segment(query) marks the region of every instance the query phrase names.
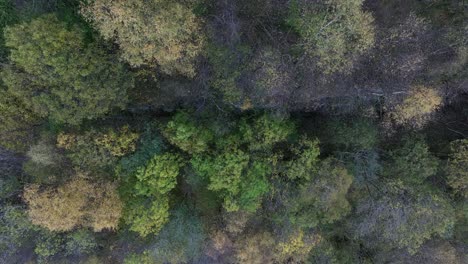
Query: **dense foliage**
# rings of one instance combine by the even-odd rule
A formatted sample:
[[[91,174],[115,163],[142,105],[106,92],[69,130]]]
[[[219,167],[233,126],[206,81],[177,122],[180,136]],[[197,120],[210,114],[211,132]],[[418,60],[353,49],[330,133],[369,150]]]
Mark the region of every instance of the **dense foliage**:
[[[0,263],[124,263],[129,264],[204,263],[290,264],[295,263],[333,264],[408,263],[459,264],[467,263],[468,222],[468,41],[466,0],[389,0],[385,1],[333,0],[0,0]]]
[[[362,0],[329,0],[319,1],[313,4],[307,0],[293,0],[290,5],[290,14],[286,21],[291,27],[297,31],[303,40],[301,44],[306,54],[318,56],[318,65],[323,69],[325,73],[332,73],[338,71],[351,70],[356,57],[372,47],[374,43],[374,37],[373,18],[371,14],[362,10]]]
[[[83,5],[82,12],[85,17],[92,22],[106,39],[114,39],[122,50],[122,57],[132,65],[136,67],[146,65],[151,66],[158,65],[162,71],[169,74],[178,73],[190,76],[195,76],[194,61],[201,51],[203,42],[203,36],[201,32],[201,19],[196,16],[193,11],[193,1],[150,0],[150,2],[141,0],[111,1],[107,0],[95,0]]]
[[[123,65],[117,62],[114,56],[108,54],[101,48],[85,42],[84,33],[78,28],[74,27],[70,29],[54,15],[45,15],[28,23],[24,23],[9,27],[5,30],[6,46],[11,48],[10,60],[12,64],[2,69],[2,80],[8,88],[9,96],[15,98],[20,98],[28,108],[42,117],[48,117],[53,121],[61,123],[78,124],[85,119],[91,119],[102,116],[114,108],[123,108],[127,100],[126,90],[133,86],[132,78],[126,71]]]

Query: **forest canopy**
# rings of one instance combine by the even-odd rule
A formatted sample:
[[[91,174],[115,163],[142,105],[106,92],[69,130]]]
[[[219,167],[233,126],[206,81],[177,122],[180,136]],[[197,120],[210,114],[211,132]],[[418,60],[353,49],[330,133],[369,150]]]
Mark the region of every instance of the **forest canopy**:
[[[392,1],[331,0],[0,0],[0,263],[100,263],[149,264],[170,263],[335,264],[406,263],[467,264],[468,222],[468,2],[455,0]]]

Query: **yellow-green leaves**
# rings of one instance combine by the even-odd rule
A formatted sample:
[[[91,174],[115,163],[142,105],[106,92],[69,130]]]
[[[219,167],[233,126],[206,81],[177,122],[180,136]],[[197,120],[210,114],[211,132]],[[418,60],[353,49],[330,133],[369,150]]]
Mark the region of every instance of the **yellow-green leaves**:
[[[197,156],[192,159],[192,165],[199,176],[209,179],[208,189],[219,192],[224,199],[224,207],[229,211],[235,211],[239,210],[239,206],[235,199],[238,195],[240,191],[240,186],[243,176],[244,171],[248,165],[249,161],[249,155],[240,150],[232,150],[213,157],[205,156]]]
[[[424,125],[428,119],[429,116],[441,106],[442,102],[442,98],[435,89],[430,88],[422,86],[414,86],[410,91],[407,97],[390,113],[391,117],[397,124],[402,125],[407,125],[418,128]]]
[[[124,198],[125,202],[124,219],[129,226],[130,230],[136,232],[143,237],[153,234],[157,234],[161,229],[169,220],[169,192],[175,188],[177,184],[177,178],[182,167],[185,166],[185,162],[181,156],[177,154],[168,152],[162,153],[164,147],[158,137],[144,135],[145,141],[145,146],[137,152],[123,160],[119,172],[124,182],[122,185],[121,194]]]
[[[204,39],[201,29],[202,20],[193,13],[191,1],[155,0],[148,1],[138,0],[115,1],[107,0],[96,0],[82,6],[82,13],[98,30],[106,39],[114,39],[121,49],[123,58],[133,66],[158,66],[165,74],[181,74],[191,77],[195,75],[194,61],[201,51]]]
[[[175,188],[180,169],[184,164],[183,160],[176,154],[167,153],[155,156],[149,161],[145,167],[140,168],[136,174],[138,180],[135,188],[139,195],[164,195]]]
[[[150,234],[157,234],[161,229],[169,220],[169,200],[167,196],[162,196],[155,198],[148,199],[145,197],[140,196],[133,199],[127,207],[125,211],[125,215],[124,219],[130,226],[130,230],[138,233],[140,236],[145,237]]]
[[[304,138],[300,143],[298,147],[291,149],[296,157],[287,163],[287,168],[286,175],[288,179],[295,180],[310,180],[312,176],[317,170],[320,152],[317,140],[312,140]]]
[[[164,135],[170,143],[178,147],[182,150],[190,154],[201,153],[207,150],[209,146],[210,141],[213,140],[213,133],[201,125],[197,125],[196,120],[193,120],[188,113],[184,112],[178,112],[167,124],[163,131]]]
[[[93,119],[108,113],[115,108],[123,108],[127,101],[127,89],[133,88],[133,80],[131,76],[117,59],[99,46],[92,43],[86,43],[83,31],[76,26],[69,27],[54,15],[50,14],[42,16],[29,22],[20,24],[7,28],[5,32],[6,45],[11,49],[11,64],[2,69],[1,77],[11,95],[23,101],[26,107],[42,117],[48,117],[56,122],[76,125],[87,119]]]

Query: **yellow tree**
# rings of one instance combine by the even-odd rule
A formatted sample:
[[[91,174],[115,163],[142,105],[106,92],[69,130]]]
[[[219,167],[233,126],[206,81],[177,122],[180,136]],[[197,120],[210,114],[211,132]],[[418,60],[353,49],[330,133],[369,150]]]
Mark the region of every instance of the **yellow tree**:
[[[95,0],[82,6],[81,12],[88,21],[92,22],[105,39],[115,39],[122,51],[122,57],[133,66],[153,66],[158,65],[163,72],[168,74],[177,73],[192,76],[196,73],[193,64],[194,60],[199,54],[202,48],[203,38],[201,32],[201,20],[193,12],[192,1],[156,0],[147,1],[141,0]]]
[[[395,107],[394,111],[391,112],[390,115],[395,122],[400,125],[404,125],[407,124],[414,127],[420,127],[424,125],[427,121],[429,116],[442,105],[442,98],[435,89],[430,88],[422,86],[414,86],[410,91],[408,95],[402,103]]]
[[[31,185],[26,187],[24,191],[24,199],[28,205],[28,214],[33,224],[41,226],[53,231],[69,231],[79,226],[91,227],[94,231],[98,232],[104,229],[116,229],[122,212],[122,205],[115,187],[117,186],[112,183],[93,183],[81,177],[77,177],[69,182],[56,188],[42,188],[37,185]]]

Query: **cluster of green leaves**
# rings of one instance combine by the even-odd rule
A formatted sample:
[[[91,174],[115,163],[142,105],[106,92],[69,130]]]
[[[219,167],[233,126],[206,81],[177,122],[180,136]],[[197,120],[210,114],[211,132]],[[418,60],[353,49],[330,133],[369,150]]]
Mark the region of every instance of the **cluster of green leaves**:
[[[425,181],[424,180],[433,175],[437,172],[438,164],[438,160],[429,151],[428,147],[423,138],[419,136],[407,136],[403,141],[401,147],[389,153],[390,159],[385,169],[385,174],[389,177],[394,178],[398,178],[413,185],[418,185]]]
[[[208,145],[213,139],[213,132],[207,129],[202,126],[197,126],[197,121],[193,119],[188,113],[184,112],[178,112],[167,124],[163,131],[164,135],[169,142],[184,151],[190,154],[198,153],[202,153],[208,149]]]
[[[301,187],[290,191],[294,194],[285,206],[290,221],[300,227],[312,227],[317,225],[335,222],[350,212],[350,205],[345,197],[351,185],[353,178],[338,161],[331,159],[319,162],[319,155],[318,140],[301,139],[296,146],[291,147],[291,156],[286,158],[280,153],[275,153],[275,147],[280,143],[286,143],[296,131],[294,123],[268,114],[243,117],[233,125],[234,129],[223,133],[222,136],[211,137],[212,141],[203,141],[205,147],[201,153],[193,153],[191,160],[191,165],[196,174],[206,181],[206,188],[216,193],[222,198],[224,209],[229,212],[241,211],[256,212],[260,206],[265,194],[271,190],[271,181],[273,177],[273,172],[284,174],[286,179],[297,182]],[[175,131],[209,131],[214,128],[201,121],[197,127],[188,117],[186,113],[177,113],[173,120],[168,122],[168,126]],[[191,136],[187,136],[180,142],[171,137],[170,141],[181,148],[191,145]],[[180,129],[175,129],[175,124],[179,124]],[[210,133],[217,134],[217,130]],[[188,125],[191,129],[185,129]]]
[[[297,193],[290,198],[286,203],[289,219],[294,225],[307,228],[314,227],[320,224],[325,224],[332,223],[342,218],[351,211],[351,207],[346,196],[354,178],[348,172],[344,166],[339,164],[338,160],[328,159],[321,162],[317,171],[310,171],[311,174],[307,182],[300,186]]]
[[[69,233],[61,234],[44,231],[39,232],[39,235],[35,246],[34,251],[39,257],[39,261],[48,262],[55,256],[60,255],[67,257],[82,257],[91,254],[97,249],[98,245],[95,237],[92,232],[85,229],[80,229]]]
[[[129,200],[127,200],[123,218],[125,222],[129,225],[129,230],[133,231],[139,234],[140,236],[145,237],[151,234],[157,234],[169,220],[169,198],[166,196],[151,197],[139,196],[127,197],[123,196]]]
[[[295,156],[295,158],[288,162],[287,167],[286,175],[288,179],[293,180],[304,180],[308,181],[311,180],[313,174],[317,172],[317,167],[319,160],[320,151],[317,140],[302,139],[298,146],[294,147],[292,150]]]
[[[154,156],[147,164],[145,167],[139,169],[136,174],[137,182],[135,189],[139,195],[164,195],[175,188],[180,168],[184,165],[182,159],[177,154],[165,153],[163,154]]]
[[[167,147],[165,146],[154,125],[148,125],[141,138],[138,150],[133,154],[121,159],[120,164],[116,167],[116,172],[121,181],[121,194],[122,198],[125,202],[124,215],[124,221],[128,224],[131,231],[137,232],[140,236],[145,237],[151,234],[157,234],[169,220],[169,203],[170,201],[169,192],[175,188],[177,183],[177,178],[181,169],[184,165],[184,161],[180,155],[174,153],[166,152]]]
[[[140,167],[134,174],[136,181],[131,192],[132,197],[127,202],[126,221],[131,225],[130,230],[137,232],[144,237],[151,233],[158,233],[160,230],[169,219],[169,200],[168,193],[176,187],[179,170],[184,166],[184,162],[177,154],[165,153],[163,154],[157,154],[150,159],[144,167]]]
[[[0,117],[0,143],[2,147],[17,151],[26,151],[33,142],[34,140],[34,127],[40,123],[38,115],[19,98],[12,96],[4,86],[0,86],[0,110],[2,114]]]
[[[289,135],[293,134],[294,128],[293,123],[266,114],[242,119],[235,125],[235,129],[222,135],[214,137],[217,133],[216,129],[205,124],[197,125],[187,117],[187,113],[180,112],[169,122],[164,130],[170,142],[181,149],[192,154],[191,163],[195,173],[207,181],[207,188],[218,193],[223,200],[223,206],[228,211],[244,210],[254,212],[259,207],[262,196],[269,190],[268,175],[272,172],[266,157],[270,154],[275,144],[286,141]]]
[[[235,211],[239,210],[254,211],[259,207],[261,201],[261,197],[268,191],[269,185],[267,177],[271,170],[266,163],[259,161],[251,161],[251,156],[239,150],[228,150],[227,152],[221,153],[215,157],[205,156],[199,156],[192,159],[192,166],[198,175],[209,180],[208,189],[219,193],[224,200],[224,208],[228,211]]]
[[[52,14],[47,14],[31,21],[8,27],[5,31],[6,46],[10,48],[10,59],[11,63],[2,69],[1,76],[10,97],[15,98],[36,114],[42,117],[47,117],[56,122],[76,125],[87,119],[93,119],[108,113],[115,108],[123,108],[127,101],[126,91],[133,87],[133,79],[122,64],[118,62],[116,57],[108,54],[106,50],[96,44],[86,42],[83,30],[76,26],[69,26]]]

